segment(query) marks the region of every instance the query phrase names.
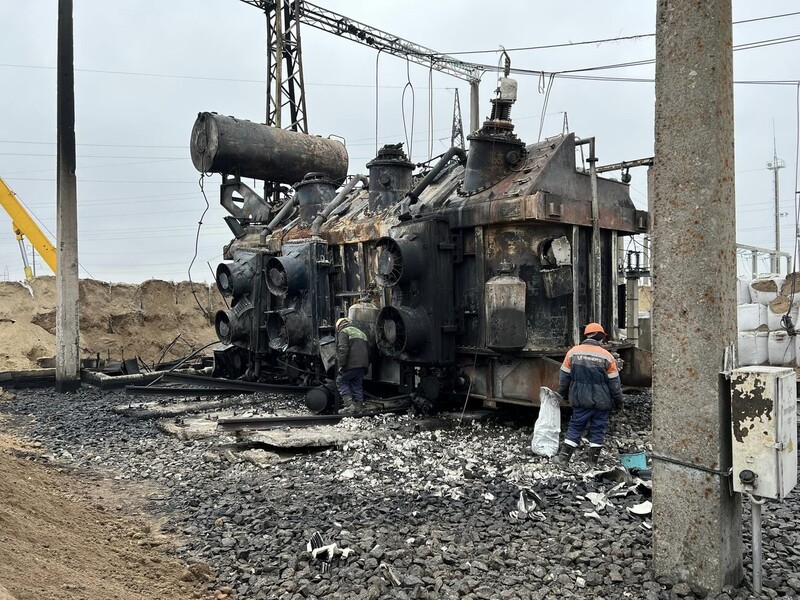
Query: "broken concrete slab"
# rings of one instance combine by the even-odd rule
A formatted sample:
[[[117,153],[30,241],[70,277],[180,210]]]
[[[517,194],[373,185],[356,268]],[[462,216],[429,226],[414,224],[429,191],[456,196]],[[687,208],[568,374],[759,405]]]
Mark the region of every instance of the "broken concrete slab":
[[[216,421],[208,419],[207,417],[192,417],[194,418],[176,419],[164,419],[157,421],[156,426],[163,432],[183,440],[194,440],[205,439],[218,436]]]
[[[339,447],[350,441],[388,437],[395,434],[395,432],[383,429],[344,429],[333,426],[317,426],[300,429],[296,428],[242,433],[240,437],[248,442],[266,445],[271,447],[288,449],[293,448],[312,448]]]
[[[388,426],[377,424],[364,425],[362,421],[356,425],[354,419],[346,419],[342,423],[335,425],[326,425],[303,428],[290,428],[277,430],[244,432],[240,432],[240,439],[250,442],[278,448],[311,448],[340,447],[349,441],[384,438],[404,433],[450,428],[454,426],[454,421],[442,419],[427,419],[413,420],[403,424],[393,423]]]

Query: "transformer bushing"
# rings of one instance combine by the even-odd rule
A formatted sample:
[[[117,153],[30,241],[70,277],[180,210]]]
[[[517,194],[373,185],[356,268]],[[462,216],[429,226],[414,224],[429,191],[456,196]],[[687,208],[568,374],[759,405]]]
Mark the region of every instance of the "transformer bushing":
[[[414,166],[408,159],[402,148],[402,143],[382,146],[375,159],[366,164],[369,170],[369,195],[368,199],[370,211],[375,211],[399,203],[412,188],[412,174]]]
[[[521,161],[525,154],[525,144],[513,133],[514,127],[510,119],[511,106],[516,100],[516,81],[503,76],[499,81],[498,96],[492,100],[492,112],[490,118],[484,122],[482,128],[467,138],[470,144],[462,191],[468,193],[479,191],[499,181],[516,165]]]

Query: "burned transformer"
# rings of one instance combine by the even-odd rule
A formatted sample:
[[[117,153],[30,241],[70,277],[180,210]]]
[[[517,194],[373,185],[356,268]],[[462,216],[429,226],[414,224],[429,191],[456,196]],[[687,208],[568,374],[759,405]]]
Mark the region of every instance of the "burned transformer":
[[[594,166],[594,139],[578,140],[572,132],[527,145],[516,136],[510,114],[516,95],[516,81],[501,76],[489,119],[469,137],[469,151],[453,147],[417,177],[400,144],[384,146],[366,166],[369,174],[347,176],[347,152],[341,142],[201,112],[192,131],[191,156],[198,171],[222,174],[221,198],[234,239],[224,249],[225,262],[216,269],[217,286],[230,305],[215,317],[216,334],[225,346],[215,352],[217,373],[227,377],[321,387],[308,395],[308,405],[320,412],[335,406],[333,386],[324,387],[332,373],[335,320],[346,315],[370,337],[372,360],[367,379],[412,394],[418,405],[431,409],[444,399],[465,392],[491,406],[498,402],[538,406],[539,387],[553,382],[566,349],[579,341],[583,324],[598,320],[611,334],[623,326],[625,278],[620,275],[621,237],[646,231],[647,213],[635,209],[625,185],[576,166],[576,147],[587,144],[589,166]],[[251,177],[265,181],[264,199],[241,181]]]

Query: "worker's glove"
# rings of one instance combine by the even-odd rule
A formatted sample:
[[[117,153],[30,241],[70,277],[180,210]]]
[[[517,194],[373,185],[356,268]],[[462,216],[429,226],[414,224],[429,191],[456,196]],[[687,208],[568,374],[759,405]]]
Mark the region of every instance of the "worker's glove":
[[[612,405],[612,412],[618,412],[624,409],[624,405],[622,400],[618,400],[614,399]]]

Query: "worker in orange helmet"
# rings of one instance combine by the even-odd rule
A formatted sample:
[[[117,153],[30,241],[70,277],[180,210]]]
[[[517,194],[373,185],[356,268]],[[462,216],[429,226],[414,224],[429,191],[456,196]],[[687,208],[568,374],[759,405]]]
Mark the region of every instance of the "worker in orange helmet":
[[[567,465],[585,430],[588,426],[590,443],[588,462],[593,465],[597,464],[603,444],[609,414],[611,409],[622,404],[622,392],[616,360],[600,343],[607,337],[603,327],[598,323],[589,323],[585,328],[583,342],[569,350],[560,369],[559,392],[561,396],[570,400],[573,410],[564,442],[554,460],[558,465]]]

